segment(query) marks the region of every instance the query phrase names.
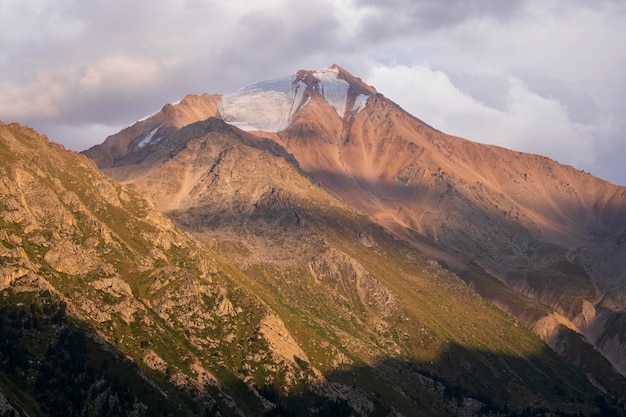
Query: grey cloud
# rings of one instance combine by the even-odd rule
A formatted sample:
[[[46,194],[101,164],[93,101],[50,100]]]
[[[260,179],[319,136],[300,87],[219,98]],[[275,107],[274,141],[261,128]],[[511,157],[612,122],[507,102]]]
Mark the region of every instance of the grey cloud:
[[[626,167],[624,163],[624,159],[626,144],[626,140],[623,133],[626,128],[622,123],[621,129],[613,135],[603,139],[604,144],[601,144],[598,159],[601,163],[591,166],[580,167],[599,177],[617,184],[626,186]]]
[[[38,10],[25,10],[27,2],[17,2],[14,18],[25,20],[13,24],[24,29],[13,40],[8,36],[0,36],[0,43],[7,64],[2,70],[2,79],[20,88],[19,95],[24,102],[39,101],[38,94],[46,98],[47,108],[55,108],[52,114],[37,114],[37,109],[20,119],[34,126],[53,127],[52,120],[67,124],[103,123],[118,127],[159,108],[167,101],[174,101],[187,93],[228,93],[247,83],[283,74],[277,68],[289,68],[289,72],[299,69],[299,65],[313,64],[322,59],[327,66],[334,61],[322,58],[336,43],[334,39],[340,23],[327,13],[330,2],[309,2],[306,6],[281,8],[281,4],[260,7],[253,13],[245,9],[232,11],[227,4],[196,0],[181,2],[162,1],[150,2],[87,2],[76,0],[62,0],[58,2],[41,2]],[[111,69],[111,56],[119,61],[129,60],[149,66],[147,77],[140,76],[141,68],[135,63],[116,72]],[[58,30],[70,26],[76,28],[75,32],[60,35]],[[0,33],[11,31],[5,26]],[[136,74],[124,74],[125,69]],[[37,36],[25,36],[34,32]]]
[[[487,74],[470,74],[462,72],[449,72],[448,75],[454,84],[461,88],[463,92],[490,107],[501,111],[505,110],[508,104],[508,97],[509,81],[503,75]]]
[[[571,85],[559,79],[534,72],[533,73],[521,74],[518,75],[532,90],[545,97],[551,97],[562,103],[567,103],[568,114],[573,121],[586,124],[591,123],[598,123],[602,116],[602,111],[599,107],[593,96],[583,90]]]
[[[367,8],[375,12],[369,14],[363,21],[358,37],[367,37],[373,41],[379,41],[390,39],[398,36],[419,35],[438,30],[445,30],[473,19],[487,17],[502,20],[507,20],[514,16],[523,5],[521,1],[477,0],[452,0],[448,1],[430,0],[392,0],[383,2],[376,0],[358,0],[358,7]]]
[[[429,27],[440,27],[452,25],[477,17],[489,16],[502,19],[511,17],[521,6],[524,2],[518,1],[484,0],[450,0],[446,1],[434,0],[391,0],[383,2],[376,0],[359,0],[358,5],[373,7],[380,11],[390,13],[408,15],[416,22],[423,24]]]

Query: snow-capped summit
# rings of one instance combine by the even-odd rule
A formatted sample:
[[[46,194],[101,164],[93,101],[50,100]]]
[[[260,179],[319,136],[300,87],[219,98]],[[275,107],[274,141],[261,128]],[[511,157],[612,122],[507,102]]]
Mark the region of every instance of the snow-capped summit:
[[[286,129],[290,124],[296,112],[310,100],[313,95],[319,95],[333,107],[339,117],[343,118],[347,112],[357,113],[365,107],[368,101],[371,91],[346,80],[345,73],[340,67],[334,65],[328,68],[315,71],[308,71],[302,70],[288,76],[266,81],[259,82],[243,88],[232,94],[223,96],[218,105],[218,109],[221,116],[225,121],[244,130],[255,131],[277,132]]]
[[[255,83],[228,95],[207,94],[197,95],[190,94],[172,104],[167,104],[160,110],[138,120],[132,125],[85,152],[101,166],[108,166],[116,160],[132,155],[134,161],[142,159],[156,148],[168,142],[170,134],[192,123],[216,117],[234,126],[246,131],[279,132],[292,126],[298,112],[312,100],[327,107],[328,115],[336,114],[339,120],[348,121],[366,107],[377,91],[336,64],[320,70],[301,70],[288,76]]]

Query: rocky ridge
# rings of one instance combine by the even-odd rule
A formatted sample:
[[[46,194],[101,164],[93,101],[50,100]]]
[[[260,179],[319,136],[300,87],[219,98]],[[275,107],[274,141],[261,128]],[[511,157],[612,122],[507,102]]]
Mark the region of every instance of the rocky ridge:
[[[3,285],[1,302],[6,325],[22,332],[23,354],[30,360],[14,364],[4,352],[4,339],[0,336],[0,371],[11,375],[25,373],[38,382],[39,392],[17,377],[13,385],[0,384],[7,400],[16,410],[41,410],[43,416],[98,406],[102,415],[195,415],[201,410],[228,415],[271,415],[285,412],[324,415],[450,415],[498,412],[506,401],[519,407],[531,396],[539,406],[568,407],[591,413],[597,409],[591,399],[598,392],[578,373],[542,347],[538,339],[484,301],[455,276],[396,239],[301,175],[296,163],[278,147],[267,153],[267,143],[215,121],[192,127],[176,157],[159,165],[166,172],[184,167],[204,167],[187,194],[187,203],[168,213],[171,219],[193,231],[196,239],[178,229],[132,189],[116,183],[99,173],[90,161],[19,125],[0,125],[2,172],[0,203]],[[77,381],[95,381],[81,385],[83,398],[98,398],[88,402],[67,399],[47,375],[60,372]],[[566,395],[555,399],[549,390],[564,382],[546,376],[542,369],[568,376],[566,386],[587,402],[578,403]],[[517,375],[502,386],[485,383],[500,368]],[[256,165],[265,177],[251,182],[245,166]],[[170,174],[174,189],[191,185]],[[148,184],[161,171],[157,170],[144,177]],[[98,395],[98,387],[109,383],[111,388]],[[204,222],[196,222],[196,212],[207,216]],[[458,361],[473,377],[459,372]],[[83,366],[71,368],[64,357]],[[93,365],[89,358],[107,358]],[[493,357],[489,346],[502,353]],[[500,364],[494,370],[484,363]]]
[[[326,70],[298,72],[292,76],[255,84],[232,95],[218,98],[215,116],[235,126],[243,127],[258,138],[257,147],[286,157],[303,174],[417,249],[433,256],[502,308],[533,329],[543,315],[531,315],[516,306],[517,295],[495,298],[490,276],[521,295],[543,305],[563,318],[550,332],[558,332],[561,324],[584,336],[589,343],[602,352],[623,375],[626,371],[623,320],[626,247],[623,242],[626,231],[626,190],[538,155],[529,155],[448,136],[410,115],[342,68],[335,65]],[[146,190],[145,178],[154,178],[153,168],[164,161],[160,149],[168,146],[157,146],[139,156],[129,149],[112,164],[99,163],[100,167],[117,179],[137,183],[140,189]],[[283,118],[281,123],[263,126],[254,118],[264,114],[249,109],[269,108],[269,119]],[[232,130],[232,134],[254,144],[254,139]],[[167,212],[176,210],[176,202],[159,208]],[[324,83],[334,86],[330,95],[324,93]],[[156,202],[165,201],[164,195],[152,195]],[[93,147],[86,155],[99,152],[100,147]],[[192,219],[182,225],[189,226],[197,220]],[[476,275],[474,264],[483,271]],[[117,142],[116,135],[106,141]]]
[[[15,308],[9,302],[14,298],[28,297],[33,306],[39,305],[42,294],[55,299],[66,308],[70,318],[89,326],[88,337],[100,342],[104,348],[146,366],[144,380],[159,387],[164,398],[185,395],[208,411],[242,415],[262,409],[261,402],[234,395],[232,383],[225,382],[238,376],[236,359],[226,354],[252,333],[259,334],[253,353],[291,382],[296,371],[300,378],[318,378],[312,370],[295,369],[280,355],[293,339],[275,346],[278,336],[287,337],[273,314],[261,305],[258,299],[240,286],[233,287],[232,276],[224,271],[217,260],[190,237],[177,229],[146,200],[104,176],[83,156],[65,150],[29,129],[18,125],[0,125],[0,152],[2,176],[0,184],[0,274],[4,300],[3,309]],[[154,415],[156,411],[138,399],[133,405],[136,415]],[[254,397],[255,385],[251,384],[250,395]],[[272,383],[274,378],[269,376],[265,383]]]

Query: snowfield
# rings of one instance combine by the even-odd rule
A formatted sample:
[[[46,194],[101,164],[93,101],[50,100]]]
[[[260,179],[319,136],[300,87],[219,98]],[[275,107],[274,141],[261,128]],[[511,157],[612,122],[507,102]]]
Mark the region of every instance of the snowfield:
[[[149,144],[151,143],[154,138],[155,135],[161,126],[158,126],[147,134],[135,147],[135,151],[136,151],[143,148]]]
[[[245,87],[232,94],[223,96],[218,103],[218,109],[219,113],[225,121],[243,130],[252,131],[278,132],[287,128],[291,123],[295,114],[307,102],[308,97],[305,93],[307,86],[304,81],[298,79],[298,75],[294,74],[289,76],[261,82]],[[317,91],[335,110],[340,117],[344,116],[348,102],[349,86],[348,82],[338,77],[339,73],[337,69],[331,68],[317,71],[312,74],[320,81],[317,85]],[[367,103],[368,96],[359,94],[351,110],[357,112],[363,109]]]

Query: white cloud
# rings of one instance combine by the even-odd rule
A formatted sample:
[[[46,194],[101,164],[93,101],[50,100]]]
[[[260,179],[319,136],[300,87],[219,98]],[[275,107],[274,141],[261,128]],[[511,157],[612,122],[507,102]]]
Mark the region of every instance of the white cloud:
[[[36,81],[25,85],[15,84],[8,82],[4,82],[0,83],[0,115],[7,120],[20,120],[26,118],[30,115],[41,118],[46,118],[58,116],[58,108],[57,104],[63,100],[66,95],[65,85],[49,74],[41,74]]]
[[[82,90],[93,91],[98,91],[107,88],[112,88],[120,90],[132,89],[141,90],[157,81],[161,73],[160,63],[158,61],[126,56],[115,55],[105,57],[97,62],[86,66],[82,68],[69,71],[68,75],[76,80],[76,86]]]
[[[3,117],[17,120],[37,116],[41,118],[70,117],[67,113],[76,107],[75,103],[80,103],[86,99],[117,94],[120,100],[130,94],[141,93],[144,89],[154,85],[158,80],[163,70],[158,62],[126,56],[108,56],[90,64],[48,70],[42,69],[33,75],[33,79],[24,84],[5,82],[0,83],[0,113]]]
[[[597,155],[593,139],[595,134],[605,132],[605,126],[584,125],[571,120],[565,105],[552,98],[543,97],[532,91],[520,79],[510,78],[506,92],[506,105],[504,109],[493,108],[464,93],[444,72],[419,65],[411,66],[398,65],[394,66],[375,65],[367,81],[410,113],[446,133],[522,151],[543,154],[565,163],[587,168],[593,164]]]

